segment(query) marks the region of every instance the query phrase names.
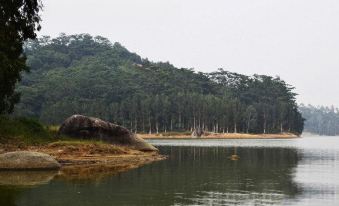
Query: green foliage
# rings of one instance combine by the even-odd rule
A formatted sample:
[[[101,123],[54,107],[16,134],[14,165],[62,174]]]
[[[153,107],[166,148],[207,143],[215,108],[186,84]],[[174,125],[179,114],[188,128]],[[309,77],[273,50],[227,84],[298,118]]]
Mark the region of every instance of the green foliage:
[[[38,14],[41,8],[41,4],[39,0],[24,0],[6,1],[2,0],[0,3],[0,114],[9,113],[13,111],[14,104],[18,102],[20,97],[19,93],[15,92],[15,85],[21,78],[20,72],[29,70],[26,65],[26,58],[23,53],[23,44],[26,39],[34,39],[36,36],[35,31],[40,30],[40,26],[39,24],[40,18]]]
[[[93,37],[87,34],[73,35],[68,36],[63,34],[55,39],[44,37],[34,41],[29,41],[25,46],[29,64],[32,68],[30,74],[25,75],[17,90],[23,93],[21,104],[17,105],[15,115],[34,117],[48,124],[59,124],[66,118],[75,113],[91,116],[95,116],[124,126],[135,132],[153,132],[190,131],[197,127],[201,127],[208,131],[219,132],[240,132],[263,133],[292,132],[300,134],[303,128],[303,120],[295,102],[295,94],[292,87],[279,78],[261,75],[248,76],[221,70],[211,73],[198,73],[191,69],[177,68],[169,63],[154,63],[140,57],[136,54],[130,52],[118,43],[112,44],[103,37]]]
[[[334,136],[335,136],[339,135],[339,109],[332,106],[333,107],[316,107],[311,105],[307,105],[307,106],[302,104],[301,106],[300,104],[300,110],[305,118],[306,119],[305,124],[305,131],[308,132],[321,135]]]

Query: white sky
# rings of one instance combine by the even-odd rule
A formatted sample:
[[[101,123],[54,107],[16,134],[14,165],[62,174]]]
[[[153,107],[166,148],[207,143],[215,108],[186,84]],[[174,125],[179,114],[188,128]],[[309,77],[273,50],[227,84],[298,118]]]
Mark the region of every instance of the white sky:
[[[67,34],[86,33],[107,37],[113,42],[119,42],[131,51],[148,58],[153,61],[168,61],[178,67],[194,68],[199,71],[209,72],[221,67],[231,71],[250,75],[255,73],[279,76],[297,88],[298,102],[317,105],[339,105],[339,0],[333,0],[113,0],[43,0],[45,8],[42,14],[42,29],[39,35],[49,35],[54,37],[63,31]]]

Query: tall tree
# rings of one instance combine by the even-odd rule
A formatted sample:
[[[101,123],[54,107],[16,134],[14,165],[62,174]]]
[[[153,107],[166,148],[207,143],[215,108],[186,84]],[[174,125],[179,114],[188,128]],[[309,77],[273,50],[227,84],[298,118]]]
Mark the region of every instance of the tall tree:
[[[25,40],[36,38],[36,31],[40,29],[40,19],[39,12],[42,7],[41,1],[37,0],[0,0],[0,114],[12,112],[15,103],[19,102],[19,93],[15,92],[15,85],[21,78],[20,72],[29,69],[26,65],[26,58],[23,52],[23,45]]]

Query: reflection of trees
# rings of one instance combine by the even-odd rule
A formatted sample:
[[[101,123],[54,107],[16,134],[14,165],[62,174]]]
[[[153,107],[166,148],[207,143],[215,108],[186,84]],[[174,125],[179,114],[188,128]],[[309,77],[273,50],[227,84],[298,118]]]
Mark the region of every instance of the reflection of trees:
[[[46,204],[51,201],[57,205],[123,205],[135,205],[139,204],[148,205],[199,204],[236,204],[241,205],[246,203],[261,204],[279,203],[281,199],[292,198],[301,192],[292,178],[293,171],[301,157],[296,149],[284,148],[237,148],[237,153],[241,159],[237,161],[230,161],[229,156],[234,153],[234,148],[162,147],[162,152],[170,155],[168,160],[151,164],[141,168],[110,177],[106,181],[95,184],[91,183],[72,183],[55,180],[52,184],[31,190],[28,196],[22,195],[21,199],[27,206],[36,204],[31,197],[38,198],[39,203]],[[50,196],[55,193],[59,194]]]
[[[200,148],[194,147],[186,148],[170,147],[164,149],[167,153],[171,153],[170,158],[170,169],[172,174],[178,175],[178,177],[173,179],[169,184],[173,185],[173,190],[185,193],[186,198],[191,199],[197,191],[202,191],[213,192],[220,195],[215,199],[220,199],[224,195],[235,198],[250,198],[254,195],[266,194],[266,198],[281,198],[282,195],[292,197],[300,193],[299,189],[292,179],[293,170],[297,165],[300,155],[296,149],[280,148],[237,148],[237,153],[240,157],[240,161],[231,161],[227,158],[234,153],[234,148]],[[207,194],[200,194],[207,198],[211,198],[211,193]]]

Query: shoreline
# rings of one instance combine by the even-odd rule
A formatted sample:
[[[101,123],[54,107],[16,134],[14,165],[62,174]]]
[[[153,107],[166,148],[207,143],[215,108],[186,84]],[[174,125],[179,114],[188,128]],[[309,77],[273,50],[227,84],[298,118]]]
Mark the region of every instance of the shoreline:
[[[273,134],[257,134],[237,133],[209,133],[200,137],[192,137],[191,135],[185,134],[167,135],[163,133],[161,134],[138,134],[138,136],[144,139],[199,139],[203,140],[210,139],[291,139],[300,138],[302,137],[291,133]]]
[[[21,148],[11,144],[4,144],[0,145],[0,153],[3,153],[15,151],[24,151],[39,152],[51,155],[54,158],[62,165],[58,172],[58,177],[65,179],[79,180],[96,179],[96,180],[108,175],[113,175],[143,166],[148,164],[166,159],[167,157],[156,152],[144,152],[132,149],[127,147],[107,144],[105,143],[95,143],[83,141],[61,141],[57,142],[53,142],[45,145],[33,146],[26,146]]]

